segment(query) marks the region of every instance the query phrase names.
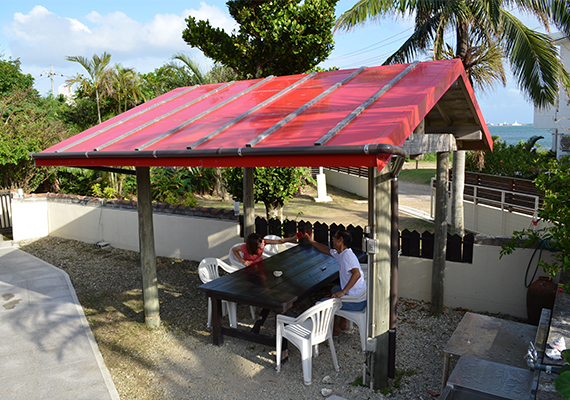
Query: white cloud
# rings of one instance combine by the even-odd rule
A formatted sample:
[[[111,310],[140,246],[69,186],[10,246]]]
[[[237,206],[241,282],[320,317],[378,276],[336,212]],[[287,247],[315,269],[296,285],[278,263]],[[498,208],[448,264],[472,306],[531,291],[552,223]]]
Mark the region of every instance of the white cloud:
[[[133,19],[123,12],[114,12],[102,15],[94,10],[83,17],[73,18],[57,15],[42,6],[36,6],[27,14],[15,12],[13,20],[4,32],[9,39],[10,53],[15,57],[20,57],[23,64],[42,66],[65,63],[66,56],[81,55],[89,58],[94,54],[100,54],[105,51],[113,56],[113,62],[120,62],[127,66],[128,60],[150,58],[166,60],[176,52],[185,51],[195,55],[201,54],[197,49],[192,50],[182,39],[182,32],[186,27],[185,19],[189,14],[199,19],[208,19],[213,26],[221,28],[229,32],[236,26],[235,22],[225,11],[201,1],[199,9],[184,10],[179,14],[157,14],[148,22],[143,23]]]

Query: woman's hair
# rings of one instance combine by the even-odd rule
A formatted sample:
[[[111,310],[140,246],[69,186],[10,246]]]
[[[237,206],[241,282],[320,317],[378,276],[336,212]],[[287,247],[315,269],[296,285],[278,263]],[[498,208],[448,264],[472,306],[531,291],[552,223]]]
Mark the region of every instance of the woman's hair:
[[[248,253],[252,255],[256,255],[258,251],[258,246],[259,244],[263,239],[260,235],[256,233],[252,233],[247,237],[246,244],[246,248]]]
[[[345,230],[338,230],[335,232],[335,236],[339,237],[337,238],[342,238],[343,240],[344,245],[348,248],[350,248],[352,244],[352,238],[351,233]]]

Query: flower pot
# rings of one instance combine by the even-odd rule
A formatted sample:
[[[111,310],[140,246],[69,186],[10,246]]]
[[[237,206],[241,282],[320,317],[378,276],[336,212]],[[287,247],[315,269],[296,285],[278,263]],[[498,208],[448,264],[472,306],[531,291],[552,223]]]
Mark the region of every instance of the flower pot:
[[[534,325],[538,325],[543,307],[552,310],[554,305],[557,289],[557,285],[548,277],[540,277],[530,285],[527,291],[527,308],[528,322]]]

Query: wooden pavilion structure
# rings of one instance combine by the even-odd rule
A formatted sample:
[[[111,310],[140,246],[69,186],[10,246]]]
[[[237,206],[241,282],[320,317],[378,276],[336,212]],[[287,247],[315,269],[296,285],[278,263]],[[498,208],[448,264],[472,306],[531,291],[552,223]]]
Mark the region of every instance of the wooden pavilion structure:
[[[154,327],[160,324],[152,216],[149,167],[160,166],[244,167],[244,217],[245,237],[253,231],[253,166],[356,166],[369,168],[369,222],[367,226],[369,262],[368,313],[369,363],[374,366],[371,377],[375,388],[385,387],[394,372],[397,288],[398,219],[397,178],[406,155],[438,152],[436,228],[432,298],[443,303],[443,273],[445,261],[448,153],[455,150],[487,150],[492,148],[492,141],[460,60],[443,60],[266,78],[175,89],[32,156],[37,166],[67,166],[95,168],[136,166],[138,191],[139,239],[142,264],[145,317],[148,326]]]

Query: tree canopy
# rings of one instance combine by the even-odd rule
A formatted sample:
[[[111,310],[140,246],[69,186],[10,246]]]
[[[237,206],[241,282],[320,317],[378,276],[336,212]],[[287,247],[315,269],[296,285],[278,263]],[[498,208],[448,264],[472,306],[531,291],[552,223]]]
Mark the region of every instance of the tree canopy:
[[[0,95],[4,95],[18,89],[26,90],[27,89],[31,89],[34,83],[34,78],[29,74],[24,74],[21,70],[21,63],[19,59],[9,60],[0,59]]]
[[[310,174],[306,169],[290,167],[256,167],[254,170],[255,185],[254,190],[254,199],[256,203],[260,201],[265,204],[267,220],[271,218],[277,218],[282,219],[282,208],[288,199],[298,192],[303,182],[303,176]],[[223,175],[227,189],[235,201],[243,201],[243,169],[238,167],[224,169]]]
[[[418,52],[431,51],[434,59],[445,58],[446,41],[450,36],[455,44],[455,51],[452,57],[461,59],[469,75],[470,79],[474,79],[473,69],[479,53],[480,61],[489,63],[489,56],[493,59],[488,68],[497,68],[504,58],[508,60],[518,85],[526,96],[538,107],[554,104],[558,96],[559,80],[567,87],[570,83],[570,76],[559,59],[557,50],[550,37],[529,28],[510,12],[513,3],[505,0],[448,0],[442,1],[420,0],[359,0],[355,6],[343,14],[336,23],[336,29],[349,30],[364,23],[368,20],[375,20],[387,16],[415,15],[415,28],[412,34],[393,55],[386,60],[385,64],[409,62],[415,58]],[[534,15],[547,29],[552,23],[567,35],[570,31],[570,9],[561,0],[546,0],[534,2],[515,1],[519,12]],[[502,74],[483,74],[479,71],[480,76],[489,81],[504,80]],[[483,57],[485,49],[491,51]]]
[[[230,14],[239,25],[238,31],[228,35],[221,29],[212,27],[208,21],[198,20],[191,16],[186,19],[187,27],[183,32],[183,39],[190,45],[203,51],[205,55],[217,62],[234,70],[244,79],[265,77],[272,74],[277,76],[304,73],[326,59],[333,49],[332,28],[335,20],[334,9],[338,0],[277,0],[261,2],[252,0],[229,0],[227,3]]]

